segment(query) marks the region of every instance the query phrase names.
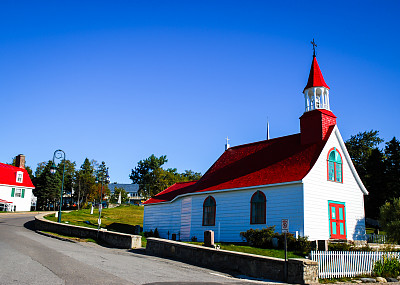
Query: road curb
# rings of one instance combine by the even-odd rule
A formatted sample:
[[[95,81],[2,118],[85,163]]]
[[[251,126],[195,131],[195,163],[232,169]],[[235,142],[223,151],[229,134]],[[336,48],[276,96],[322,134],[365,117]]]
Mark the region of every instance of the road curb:
[[[53,238],[60,240],[69,242],[74,243],[78,243],[80,242],[72,239],[70,239],[61,237],[48,233],[42,232],[44,231],[36,230],[36,232],[42,235]]]

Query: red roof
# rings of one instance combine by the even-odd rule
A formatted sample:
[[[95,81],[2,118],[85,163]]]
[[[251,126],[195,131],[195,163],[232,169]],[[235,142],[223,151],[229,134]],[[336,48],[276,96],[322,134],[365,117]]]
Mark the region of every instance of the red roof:
[[[302,180],[311,169],[315,163],[333,129],[332,125],[325,139],[313,144],[301,144],[301,134],[297,134],[233,147],[225,151],[199,181],[186,183],[177,183],[145,202],[145,204],[149,204],[170,201],[179,195],[188,193],[209,191],[247,187],[297,181]]]
[[[143,203],[145,204],[149,204],[168,201],[172,200],[174,198],[179,195],[188,193],[192,192],[191,191],[190,185],[191,186],[197,182],[198,181],[191,181],[189,182],[184,182],[176,183],[156,195],[145,202]]]
[[[325,87],[329,89],[330,89],[326,83],[325,82],[322,74],[317,61],[316,57],[314,55],[307,84],[303,91],[311,87]]]
[[[35,187],[32,182],[26,169],[21,168],[13,166],[6,164],[0,163],[0,185],[6,185],[17,186],[35,188]],[[23,172],[23,182],[21,183],[16,182],[17,174],[18,170]]]

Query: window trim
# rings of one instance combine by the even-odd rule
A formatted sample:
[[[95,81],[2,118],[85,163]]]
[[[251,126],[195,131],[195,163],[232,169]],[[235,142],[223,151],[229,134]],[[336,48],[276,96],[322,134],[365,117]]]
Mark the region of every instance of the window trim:
[[[202,226],[215,226],[216,214],[216,202],[214,197],[210,195],[206,197],[203,202],[203,213]],[[213,211],[213,216],[212,223],[210,224],[205,224],[205,205],[206,201],[210,198],[213,202],[213,207],[212,205]]]
[[[250,202],[250,224],[266,224],[266,204],[267,200],[265,194],[264,195],[263,191],[257,190],[252,196]],[[264,198],[264,203],[263,201],[264,206],[263,211],[263,221],[261,222],[253,222],[253,200],[258,193],[261,193]]]
[[[328,152],[327,157],[327,180],[332,182],[341,183],[343,184],[343,158],[341,154],[336,147],[332,147]],[[339,164],[335,161],[330,161],[329,158],[330,155],[333,151],[338,153],[340,157],[341,161],[340,165],[341,167],[341,181],[338,181],[337,178],[337,164]],[[333,167],[334,173],[334,180],[331,180],[329,176],[329,162],[333,162],[334,164],[334,169]]]
[[[23,183],[23,171],[17,171],[16,174],[16,182],[19,183]]]

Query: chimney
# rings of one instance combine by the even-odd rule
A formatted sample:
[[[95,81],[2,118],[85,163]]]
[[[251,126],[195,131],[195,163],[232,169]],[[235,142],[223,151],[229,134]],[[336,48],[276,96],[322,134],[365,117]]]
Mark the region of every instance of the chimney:
[[[16,156],[15,165],[15,166],[20,168],[25,169],[25,155],[21,154],[20,154]]]

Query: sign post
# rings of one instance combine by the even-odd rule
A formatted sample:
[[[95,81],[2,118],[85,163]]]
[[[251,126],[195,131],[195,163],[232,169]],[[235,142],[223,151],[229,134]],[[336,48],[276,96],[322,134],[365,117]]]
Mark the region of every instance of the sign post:
[[[289,219],[282,219],[281,224],[281,230],[283,234],[284,232],[284,247],[285,255],[284,272],[284,276],[286,282],[287,280],[288,274],[287,257],[287,234],[289,231]]]

